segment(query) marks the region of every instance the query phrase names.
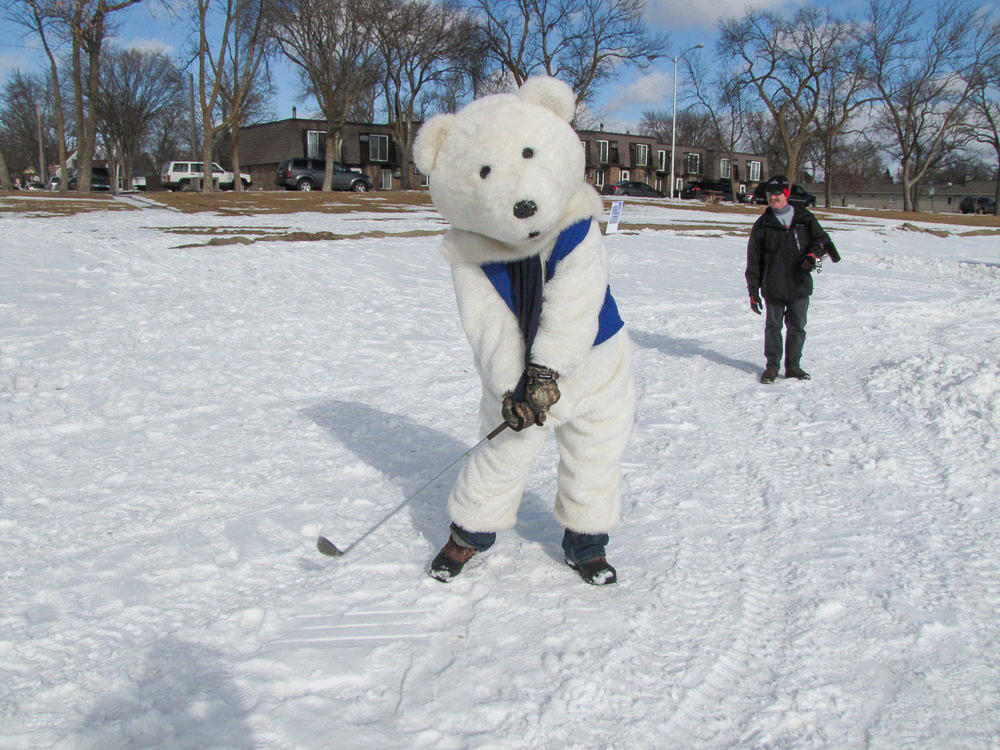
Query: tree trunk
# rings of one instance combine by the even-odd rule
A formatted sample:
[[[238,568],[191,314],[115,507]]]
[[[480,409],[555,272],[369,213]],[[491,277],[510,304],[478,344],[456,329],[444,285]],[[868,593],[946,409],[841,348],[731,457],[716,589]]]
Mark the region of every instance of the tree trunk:
[[[10,178],[8,169],[2,149],[0,149],[0,189],[6,190],[10,190]]]
[[[83,19],[78,15],[74,20],[72,37],[72,69],[76,140],[76,156],[78,166],[82,150],[85,148],[85,135],[83,98],[82,62],[83,44],[81,24]],[[78,178],[76,191],[89,191],[89,180],[85,190],[82,182]],[[64,184],[68,184],[68,178],[64,180]],[[76,172],[79,176],[79,166]]]
[[[80,149],[78,159],[78,192],[90,192],[92,168],[96,149],[97,111],[96,103],[99,98],[100,64],[100,41],[104,36],[104,16],[98,16],[94,21],[94,27],[92,41],[88,49],[88,90],[89,104],[85,116],[84,141]]]
[[[239,128],[234,126],[231,130],[232,134],[231,165],[232,164],[231,168],[234,175],[234,191],[243,191],[244,189],[240,175],[241,171],[239,155],[239,145],[238,141],[239,135]]]
[[[54,114],[55,118],[60,180],[59,185],[59,192],[65,193],[67,189],[68,172],[66,166],[67,154],[65,132],[65,119],[58,76],[58,68],[54,56],[49,47],[45,35],[41,33],[41,40],[50,63],[51,88],[53,95]]]

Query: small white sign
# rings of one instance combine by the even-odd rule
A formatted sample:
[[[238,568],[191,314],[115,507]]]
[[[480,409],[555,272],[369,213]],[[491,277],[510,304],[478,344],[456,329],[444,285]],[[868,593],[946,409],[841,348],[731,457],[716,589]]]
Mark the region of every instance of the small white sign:
[[[612,202],[609,218],[606,228],[606,235],[614,233],[618,231],[618,226],[623,208],[624,200],[617,200]]]

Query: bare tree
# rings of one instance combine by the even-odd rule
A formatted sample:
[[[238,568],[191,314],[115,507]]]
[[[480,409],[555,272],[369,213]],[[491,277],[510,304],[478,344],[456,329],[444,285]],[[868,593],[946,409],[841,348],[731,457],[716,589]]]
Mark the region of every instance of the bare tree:
[[[383,57],[384,72],[380,88],[393,137],[400,150],[401,184],[403,189],[411,188],[410,156],[417,123],[424,118],[426,103],[436,91],[448,91],[471,65],[471,61],[485,52],[476,24],[451,0],[428,2],[424,0],[396,0],[385,5],[386,18],[378,26],[377,43]]]
[[[645,0],[512,0],[508,3],[489,0],[474,0],[489,43],[490,54],[518,86],[532,75],[546,74],[566,81],[576,91],[578,104],[591,100],[599,86],[611,79],[621,67],[646,65],[651,58],[664,56],[667,46],[667,36],[650,33],[643,17]]]
[[[855,32],[857,27],[852,25],[852,33],[842,40],[833,63],[823,72],[819,109],[817,115],[816,139],[821,157],[824,186],[824,206],[831,207],[837,171],[835,161],[845,135],[854,121],[869,108],[873,101],[868,88],[862,62],[862,49]]]
[[[825,85],[829,85],[829,72],[836,67],[841,49],[850,36],[850,26],[836,19],[828,10],[804,7],[788,20],[772,13],[750,10],[742,19],[720,22],[719,52],[735,59],[742,70],[735,84],[754,90],[774,120],[783,150],[781,162],[786,175],[794,182],[798,175],[800,154],[803,148],[819,131],[818,115],[823,101]]]
[[[693,96],[700,107],[708,116],[714,146],[728,155],[730,165],[737,165],[736,155],[745,146],[747,125],[746,116],[750,106],[746,96],[747,88],[739,84],[733,71],[723,68],[711,74],[706,70],[702,56],[696,53],[685,59],[688,77],[692,81]],[[731,168],[729,177],[732,196],[738,195],[738,184],[740,177],[736,168]]]
[[[215,188],[212,167],[216,136],[226,128],[226,122],[217,117],[222,95],[222,72],[235,23],[241,7],[247,0],[195,0],[196,26],[198,30],[197,60],[198,64],[198,105],[200,112],[201,159],[203,166],[202,192],[211,192]],[[221,22],[221,31],[215,39],[210,41],[209,32],[210,21],[213,14],[219,17]],[[239,180],[239,174],[234,172],[234,186]]]
[[[677,112],[676,141],[680,144],[691,147],[708,148],[716,147],[714,127],[708,114],[703,111],[696,111],[690,107]],[[637,130],[640,134],[654,137],[662,143],[669,144],[671,140],[671,112],[667,110],[645,110],[642,114]]]
[[[0,126],[4,133],[8,151],[9,167],[18,173],[28,171],[37,172],[40,180],[45,181],[45,166],[44,145],[52,140],[43,134],[43,153],[39,154],[39,117],[40,103],[45,99],[47,85],[43,76],[35,76],[23,73],[19,70],[14,70],[3,89],[2,102],[0,109]]]
[[[48,12],[68,30],[72,45],[71,60],[77,148],[77,191],[89,192],[92,165],[96,147],[97,115],[94,103],[98,100],[101,53],[105,39],[114,32],[113,14],[137,3],[142,0],[46,0]]]
[[[881,157],[879,147],[868,140],[863,138],[848,142],[840,137],[831,141],[829,145],[833,152],[829,154],[829,171],[825,173],[825,180],[837,187],[836,191],[831,191],[839,196],[841,206],[846,205],[848,194],[885,181],[886,167]]]
[[[4,7],[8,17],[29,32],[38,36],[47,57],[51,82],[50,90],[54,100],[52,110],[55,121],[56,139],[58,154],[57,159],[60,166],[59,191],[66,192],[68,178],[66,166],[67,157],[65,116],[57,62],[50,38],[53,34],[51,28],[58,18],[58,7],[50,0],[7,0]]]
[[[333,162],[341,158],[342,128],[360,101],[364,102],[381,78],[381,54],[377,45],[377,27],[383,17],[382,4],[374,0],[274,0],[272,31],[281,50],[299,69],[300,79],[305,92],[314,96],[322,114],[329,124],[325,137],[326,171],[322,190],[331,189]]]
[[[144,144],[152,132],[156,120],[175,107],[185,84],[182,73],[167,56],[161,53],[135,50],[113,50],[105,53],[99,98],[97,102],[102,131],[118,156],[125,183],[129,185]]]
[[[271,92],[266,60],[273,46],[268,27],[268,0],[244,0],[236,9],[236,19],[225,49],[224,65],[219,71],[221,86],[220,104],[231,135],[231,159],[235,190],[243,190],[240,178],[239,129],[249,123],[256,113],[264,111],[266,98]]]
[[[973,141],[987,145],[992,148],[995,155],[995,161],[993,165],[993,174],[995,182],[994,215],[1000,215],[1000,64],[996,64],[987,69],[984,84],[970,100],[970,117],[967,127],[967,133]]]
[[[870,0],[863,40],[867,76],[881,106],[876,127],[890,145],[888,152],[899,162],[905,211],[919,211],[919,184],[929,170],[940,163],[949,144],[959,135],[969,103],[984,82],[982,71],[996,61],[1000,44],[1000,25],[958,0],[942,3],[937,8],[932,22],[926,26],[921,24],[923,12],[913,0]]]

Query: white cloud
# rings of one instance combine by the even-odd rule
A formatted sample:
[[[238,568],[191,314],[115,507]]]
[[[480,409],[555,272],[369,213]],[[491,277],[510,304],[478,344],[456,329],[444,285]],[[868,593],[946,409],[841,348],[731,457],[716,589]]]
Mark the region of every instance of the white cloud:
[[[741,17],[750,6],[768,11],[790,5],[803,4],[804,0],[756,0],[752,3],[745,0],[716,0],[710,3],[682,2],[675,0],[650,0],[647,9],[648,16],[655,23],[663,26],[668,30],[675,28],[694,28],[706,30],[714,30],[719,20]]]
[[[168,56],[173,54],[175,49],[172,45],[160,39],[150,38],[134,38],[120,45],[124,48],[142,52],[161,53]]]
[[[659,70],[654,70],[647,74],[642,75],[623,87],[614,89],[614,94],[603,103],[602,111],[612,112],[625,108],[636,108],[641,109],[662,108],[671,96],[672,90],[672,78],[670,74]]]

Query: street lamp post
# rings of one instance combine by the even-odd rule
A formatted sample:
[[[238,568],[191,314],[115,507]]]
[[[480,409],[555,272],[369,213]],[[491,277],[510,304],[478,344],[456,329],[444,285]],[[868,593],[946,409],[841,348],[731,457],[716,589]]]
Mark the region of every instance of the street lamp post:
[[[673,57],[673,98],[672,121],[671,151],[670,174],[670,198],[674,199],[675,181],[675,160],[676,138],[676,115],[677,93],[677,64],[679,59],[685,54],[695,49],[703,48],[704,44],[700,43],[687,49]]]

